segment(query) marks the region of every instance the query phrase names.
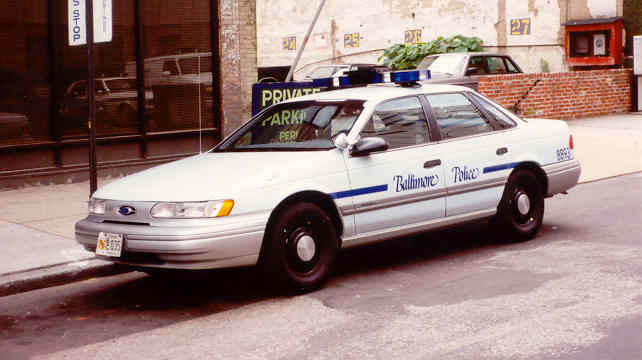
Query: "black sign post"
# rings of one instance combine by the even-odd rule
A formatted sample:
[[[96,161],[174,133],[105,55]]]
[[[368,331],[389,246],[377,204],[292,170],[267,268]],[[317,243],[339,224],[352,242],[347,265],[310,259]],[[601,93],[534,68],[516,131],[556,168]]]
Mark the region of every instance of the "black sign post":
[[[96,126],[95,122],[96,118],[95,93],[95,83],[94,35],[93,18],[93,0],[85,0],[86,6],[86,31],[87,43],[88,69],[88,79],[87,84],[88,98],[88,105],[89,109],[88,114],[89,146],[90,198],[97,189],[96,140]]]

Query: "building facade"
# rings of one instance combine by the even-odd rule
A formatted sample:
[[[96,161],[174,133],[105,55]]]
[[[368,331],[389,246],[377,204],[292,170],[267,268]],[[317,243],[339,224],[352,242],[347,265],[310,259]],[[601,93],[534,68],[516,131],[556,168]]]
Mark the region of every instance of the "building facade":
[[[526,72],[560,72],[569,69],[564,61],[564,24],[572,20],[623,17],[623,0],[534,0],[522,1],[500,0],[491,1],[471,0],[384,0],[353,1],[327,1],[297,69],[295,78],[301,78],[317,65],[335,63],[377,63],[384,49],[393,44],[424,41],[461,34],[465,36],[476,36],[482,39],[486,50],[497,51],[510,54]],[[293,62],[297,47],[301,45],[308,25],[320,1],[257,0],[257,27],[259,35],[258,62],[260,68],[288,66]],[[287,28],[281,25],[288,22]]]

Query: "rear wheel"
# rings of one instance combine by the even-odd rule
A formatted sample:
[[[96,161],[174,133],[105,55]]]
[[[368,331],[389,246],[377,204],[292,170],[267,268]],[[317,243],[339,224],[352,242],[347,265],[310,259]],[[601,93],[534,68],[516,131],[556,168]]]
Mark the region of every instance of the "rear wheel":
[[[290,206],[283,210],[277,217],[267,238],[261,261],[264,273],[269,277],[269,281],[276,281],[278,286],[301,291],[307,291],[315,289],[322,285],[330,272],[338,251],[338,239],[334,224],[329,216],[315,204],[302,202]]]
[[[533,172],[528,170],[520,169],[514,172],[510,177],[499,206],[496,221],[505,233],[506,241],[512,242],[523,241],[531,239],[536,235],[542,224],[544,212],[544,198],[542,186]]]

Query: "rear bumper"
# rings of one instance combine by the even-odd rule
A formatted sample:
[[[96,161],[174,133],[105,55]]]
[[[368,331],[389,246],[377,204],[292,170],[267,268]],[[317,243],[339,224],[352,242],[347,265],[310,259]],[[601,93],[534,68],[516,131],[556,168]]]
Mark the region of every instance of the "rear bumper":
[[[76,223],[75,230],[76,241],[90,251],[95,251],[98,234],[104,232],[123,234],[124,242],[122,257],[111,257],[97,256],[102,259],[119,263],[138,266],[149,267],[183,269],[207,269],[256,265],[266,225],[256,221],[238,222],[236,226],[215,227],[209,226],[196,227],[160,226],[147,226],[101,222],[85,219]]]
[[[578,183],[581,172],[581,166],[578,160],[571,160],[549,165],[543,167],[548,179],[548,185],[547,196],[549,197],[562,192],[566,191],[574,186]]]

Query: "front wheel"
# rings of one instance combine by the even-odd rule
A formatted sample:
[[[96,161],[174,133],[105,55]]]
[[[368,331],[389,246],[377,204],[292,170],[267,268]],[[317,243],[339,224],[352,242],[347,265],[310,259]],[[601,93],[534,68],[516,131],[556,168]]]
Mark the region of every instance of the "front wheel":
[[[301,202],[288,207],[279,214],[268,235],[261,261],[264,273],[268,276],[270,281],[276,280],[278,285],[301,291],[307,291],[315,289],[321,286],[330,272],[338,251],[338,240],[336,231],[333,221],[323,210],[313,203]]]
[[[532,171],[519,169],[515,171],[510,177],[498,209],[497,220],[499,226],[504,230],[507,241],[512,242],[523,241],[531,239],[536,235],[542,224],[544,212],[544,198],[542,186],[535,175]]]

